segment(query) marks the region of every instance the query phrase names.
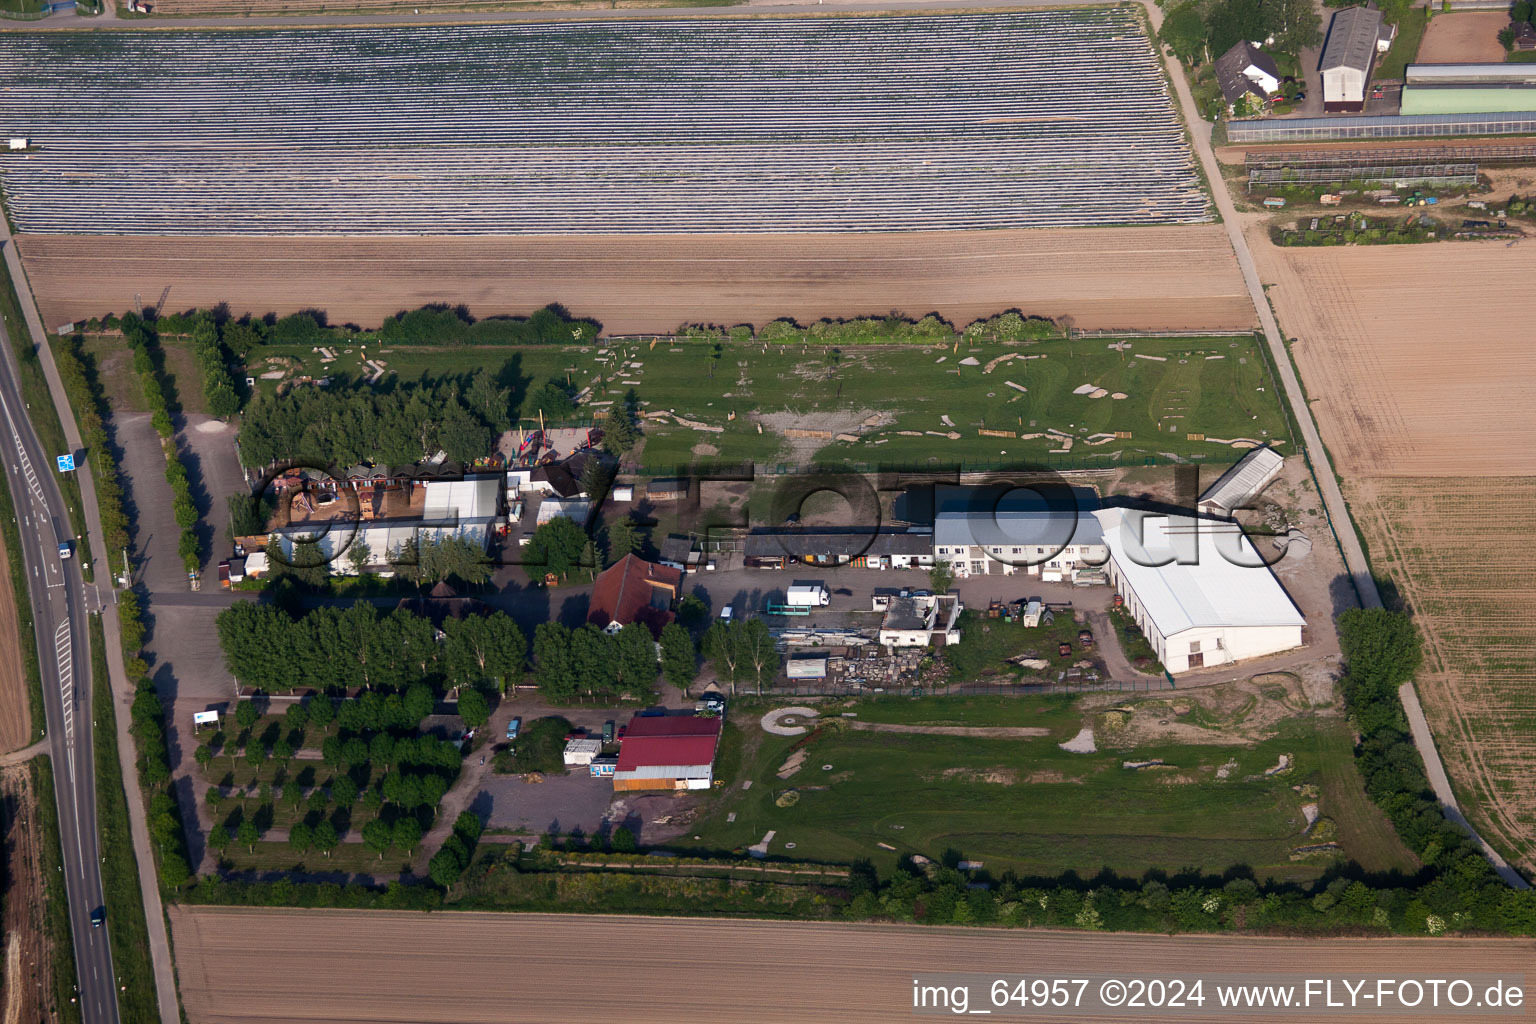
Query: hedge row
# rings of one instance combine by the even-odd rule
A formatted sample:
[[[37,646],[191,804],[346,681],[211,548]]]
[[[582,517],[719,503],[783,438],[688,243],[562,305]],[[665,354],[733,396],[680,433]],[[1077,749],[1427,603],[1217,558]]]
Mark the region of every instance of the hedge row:
[[[171,762],[166,737],[166,709],[159,697],[152,681],[143,675],[146,668],[140,652],[145,633],[137,597],[132,591],[125,591],[120,597],[118,608],[125,666],[129,675],[138,679],[131,709],[131,730],[136,742],[138,773],[148,812],[148,826],[159,854],[159,879],[167,889],[178,889],[191,879],[192,873],[179,802],[171,788]]]
[[[722,343],[771,342],[808,342],[828,344],[943,343],[963,337],[970,341],[1018,342],[1063,337],[1063,330],[1051,319],[1024,316],[1014,310],[983,320],[974,321],[961,331],[934,313],[916,320],[895,314],[880,318],[824,319],[805,326],[789,318],[774,320],[758,330],[747,324],[726,327],[710,324],[684,323],[676,329],[675,336],[682,340]]]
[[[116,462],[111,450],[105,425],[106,404],[93,374],[88,374],[79,352],[77,339],[72,339],[56,349],[55,359],[64,389],[74,410],[84,445],[95,474],[98,505],[104,539],[109,555],[124,550],[129,544],[128,519],[124,506],[124,494]]]
[[[172,490],[174,515],[181,534],[178,544],[178,551],[189,574],[196,574],[201,569],[201,551],[196,529],[198,513],[191,494],[189,477],[175,445],[169,398],[154,358],[155,334],[146,322],[135,313],[125,313],[121,320],[123,334],[134,353],[134,368],[141,378],[145,400],[151,414],[152,423],[161,437],[166,460],[166,479]]]
[[[240,399],[233,378],[227,368],[228,356],[220,335],[219,328],[211,312],[199,312],[192,334],[193,351],[201,371],[204,395],[209,413],[225,420],[240,410]]]

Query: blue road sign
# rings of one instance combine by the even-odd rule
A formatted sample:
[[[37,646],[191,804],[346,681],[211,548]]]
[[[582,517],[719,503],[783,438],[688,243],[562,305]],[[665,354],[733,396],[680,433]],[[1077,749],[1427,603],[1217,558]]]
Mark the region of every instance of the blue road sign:
[[[73,454],[57,455],[57,463],[60,473],[75,471],[75,462]]]

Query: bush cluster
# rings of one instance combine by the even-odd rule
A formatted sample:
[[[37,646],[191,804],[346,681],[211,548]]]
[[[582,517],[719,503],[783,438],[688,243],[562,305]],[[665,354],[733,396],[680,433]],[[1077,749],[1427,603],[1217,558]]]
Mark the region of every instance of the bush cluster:
[[[463,378],[443,378],[391,385],[387,390],[375,389],[358,380],[335,383],[329,388],[295,387],[276,397],[258,394],[246,409],[241,432],[241,457],[247,467],[261,467],[283,460],[301,459],[344,468],[355,464],[410,465],[443,449],[454,460],[467,464],[490,453],[496,435],[512,426],[512,395],[483,369]]]
[[[239,906],[263,906],[411,910],[432,910],[441,907],[443,893],[435,888],[393,882],[384,887],[371,887],[356,883],[343,886],[336,883],[304,883],[282,879],[275,882],[251,882],[205,876],[183,894],[182,899],[191,904]]]
[[[464,307],[428,306],[412,311],[398,313],[385,321],[378,332],[381,341],[388,344],[411,345],[482,345],[491,346],[557,344],[589,344],[597,338],[601,326],[593,320],[572,318],[561,306],[551,305],[537,311],[527,318],[499,317],[474,320]]]
[[[454,824],[452,832],[429,863],[429,876],[436,885],[446,889],[458,881],[471,861],[482,830],[482,824],[474,812],[466,810],[459,815]]]

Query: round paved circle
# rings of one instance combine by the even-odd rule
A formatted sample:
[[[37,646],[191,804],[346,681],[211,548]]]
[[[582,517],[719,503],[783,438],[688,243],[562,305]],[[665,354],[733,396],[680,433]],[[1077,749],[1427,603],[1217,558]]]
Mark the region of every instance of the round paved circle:
[[[805,725],[791,723],[798,719],[809,720],[817,718],[817,712],[812,708],[800,706],[794,706],[772,710],[763,715],[759,723],[765,732],[780,736],[796,736],[803,735],[809,731]]]

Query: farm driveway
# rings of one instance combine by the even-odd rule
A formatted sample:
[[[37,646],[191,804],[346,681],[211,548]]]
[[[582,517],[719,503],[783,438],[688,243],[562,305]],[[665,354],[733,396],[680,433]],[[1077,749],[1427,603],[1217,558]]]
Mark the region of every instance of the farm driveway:
[[[848,722],[854,730],[891,733],[957,736],[976,738],[1034,738],[1050,735],[1050,729],[1038,727],[982,727],[909,725],[861,721],[856,719]]]
[[[195,414],[186,416],[179,438],[198,500],[200,520],[199,535],[205,559],[201,585],[206,589],[216,589],[218,585],[216,553],[228,550],[227,523],[227,497],[247,489],[234,444],[237,431],[233,425],[209,416]]]

